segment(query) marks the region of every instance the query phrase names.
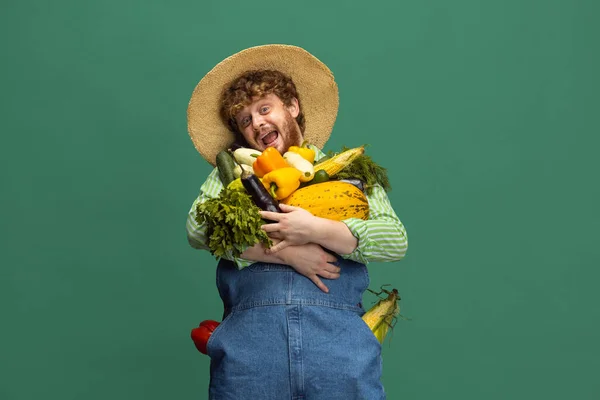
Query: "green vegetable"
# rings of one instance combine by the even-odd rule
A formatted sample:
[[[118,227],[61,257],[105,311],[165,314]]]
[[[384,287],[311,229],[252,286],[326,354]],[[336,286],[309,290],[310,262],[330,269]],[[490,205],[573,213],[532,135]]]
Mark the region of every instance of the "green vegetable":
[[[301,187],[303,187],[318,183],[322,183],[328,181],[329,177],[328,173],[324,170],[318,170],[314,175],[313,179],[307,182],[301,184]]]
[[[320,183],[325,182],[329,180],[329,176],[327,172],[324,170],[320,170],[316,172],[314,178],[309,182],[314,183]]]
[[[365,190],[367,194],[371,194],[373,185],[378,184],[387,192],[391,191],[391,186],[387,174],[387,170],[373,161],[370,156],[363,154],[355,159],[352,163],[336,174],[336,179],[360,179],[364,184]],[[347,147],[343,147],[342,152],[349,149]],[[331,156],[335,154],[331,151],[327,153]]]
[[[234,171],[236,165],[231,154],[228,151],[224,150],[218,153],[216,157],[216,164],[219,172],[219,176],[222,182],[225,187],[231,182],[235,180]]]
[[[259,209],[254,203],[250,195],[243,191],[224,188],[216,198],[212,198],[197,205],[196,210],[196,219],[199,224],[206,224],[207,244],[211,253],[218,258],[229,252],[235,257],[239,257],[246,248],[251,247],[260,242],[269,247],[273,244],[261,226],[265,224],[259,213]]]
[[[242,183],[241,178],[237,178],[228,185],[227,188],[233,190],[245,190],[245,189]]]

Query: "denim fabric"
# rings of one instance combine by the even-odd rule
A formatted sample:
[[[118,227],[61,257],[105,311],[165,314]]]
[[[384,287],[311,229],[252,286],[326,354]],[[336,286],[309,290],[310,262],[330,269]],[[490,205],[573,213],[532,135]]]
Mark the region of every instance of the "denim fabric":
[[[324,281],[330,291],[326,295],[308,279],[287,266],[278,264],[257,263],[240,270],[227,260],[220,261],[217,270],[217,286],[225,308],[223,320],[208,340],[207,351],[211,359],[209,392],[211,400],[306,400],[375,400],[386,399],[380,379],[382,365],[380,344],[361,317],[364,312],[361,304],[362,296],[369,283],[366,267],[362,264],[340,258],[337,264],[341,269],[340,279]]]

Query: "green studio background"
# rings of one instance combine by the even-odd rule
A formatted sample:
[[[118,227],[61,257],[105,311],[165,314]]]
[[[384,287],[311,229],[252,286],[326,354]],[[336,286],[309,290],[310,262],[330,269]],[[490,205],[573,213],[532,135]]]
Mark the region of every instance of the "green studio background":
[[[215,259],[187,245],[184,226],[187,212],[210,168],[195,150],[186,130],[186,107],[195,85],[217,62],[243,48],[266,43],[299,44],[324,61],[336,75],[341,95],[340,111],[328,150],[368,143],[368,153],[389,170],[393,189],[389,197],[410,234],[408,255],[402,262],[370,264],[372,289],[389,283],[402,294],[402,314],[412,320],[399,320],[390,343],[384,345],[384,382],[390,399],[595,399],[600,398],[597,289],[600,260],[598,246],[598,162],[599,104],[598,3],[591,0],[409,1],[266,3],[247,2],[128,0],[95,2],[3,0],[1,16],[1,154],[0,397],[4,400],[55,399],[207,399],[209,359],[195,350],[188,334],[202,319],[220,319],[222,310],[214,282]],[[375,298],[365,294],[366,306]]]

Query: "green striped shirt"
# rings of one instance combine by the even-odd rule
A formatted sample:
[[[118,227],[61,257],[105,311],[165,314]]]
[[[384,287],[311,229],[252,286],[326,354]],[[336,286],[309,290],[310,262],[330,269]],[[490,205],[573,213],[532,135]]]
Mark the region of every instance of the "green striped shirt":
[[[364,220],[353,218],[342,220],[358,240],[358,246],[352,253],[339,256],[365,264],[372,262],[386,262],[397,261],[403,258],[407,249],[407,236],[405,228],[393,209],[383,188],[375,184],[371,195],[367,195],[369,206],[369,220]],[[186,226],[188,240],[191,246],[198,249],[208,250],[206,236],[206,227],[197,223],[195,218],[196,212],[196,205],[210,198],[218,197],[223,185],[219,178],[218,169],[215,167],[201,187],[199,196],[195,199],[189,211]],[[251,265],[255,261],[234,257],[231,254],[223,257],[236,263],[239,269]],[[317,159],[325,155],[318,148],[311,146],[315,151]]]

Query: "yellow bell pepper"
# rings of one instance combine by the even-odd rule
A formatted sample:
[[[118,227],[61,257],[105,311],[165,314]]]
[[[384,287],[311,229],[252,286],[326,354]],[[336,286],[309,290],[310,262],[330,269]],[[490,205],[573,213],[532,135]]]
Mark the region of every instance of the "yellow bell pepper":
[[[288,150],[288,151],[296,153],[300,155],[305,159],[311,163],[314,163],[315,155],[315,151],[312,149],[308,147],[308,142],[306,141],[305,140],[301,146],[290,146]]]
[[[262,182],[263,184],[275,199],[281,200],[292,194],[300,185],[300,178],[302,174],[298,169],[291,167],[287,167],[283,168],[280,168],[270,172],[263,177]]]
[[[276,148],[272,147],[267,147],[256,159],[252,166],[255,174],[260,178],[264,176],[270,172],[280,168],[288,167],[287,163],[281,154]]]

